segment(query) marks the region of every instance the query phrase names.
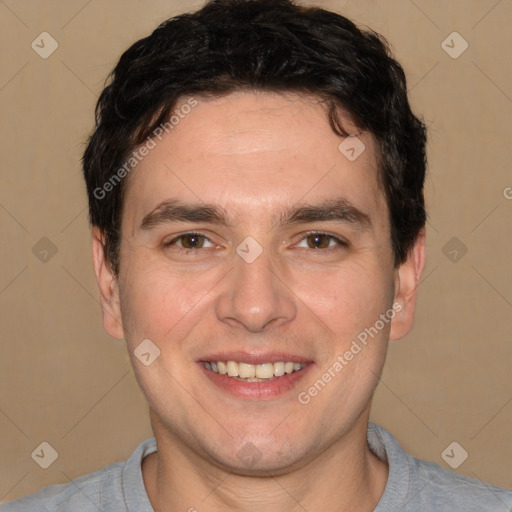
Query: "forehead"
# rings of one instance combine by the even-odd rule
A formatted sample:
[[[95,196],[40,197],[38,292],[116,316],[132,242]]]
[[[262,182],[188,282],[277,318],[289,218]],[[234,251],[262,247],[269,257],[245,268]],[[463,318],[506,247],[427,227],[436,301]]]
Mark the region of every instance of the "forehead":
[[[160,138],[153,138],[155,145],[131,173],[124,201],[127,220],[132,225],[158,204],[172,196],[186,201],[218,204],[240,218],[253,219],[272,214],[273,210],[301,202],[311,203],[321,200],[334,200],[342,196],[365,211],[381,211],[385,204],[382,190],[378,184],[375,141],[369,132],[361,132],[341,113],[342,124],[348,132],[358,134],[355,143],[356,155],[364,148],[357,158],[351,158],[354,154],[339,147],[344,140],[333,132],[328,122],[326,110],[318,99],[296,95],[257,92],[238,92],[214,99],[183,99],[175,108],[174,124]],[[182,108],[186,103],[196,105],[191,108]]]

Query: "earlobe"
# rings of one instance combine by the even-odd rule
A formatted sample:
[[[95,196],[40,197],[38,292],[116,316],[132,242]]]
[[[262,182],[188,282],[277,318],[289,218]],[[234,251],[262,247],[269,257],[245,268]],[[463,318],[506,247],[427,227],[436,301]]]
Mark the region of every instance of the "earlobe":
[[[410,250],[406,261],[400,265],[397,271],[395,285],[395,293],[394,302],[396,314],[391,323],[390,339],[395,341],[400,339],[406,335],[411,329],[413,325],[416,306],[417,289],[425,266],[425,230],[423,227],[418,235],[414,245]]]
[[[118,283],[117,279],[105,258],[104,247],[104,236],[97,226],[93,226],[91,230],[92,240],[92,251],[93,263],[96,280],[100,293],[100,301],[102,310],[104,327],[108,334],[116,338],[120,339],[124,338],[121,313]]]

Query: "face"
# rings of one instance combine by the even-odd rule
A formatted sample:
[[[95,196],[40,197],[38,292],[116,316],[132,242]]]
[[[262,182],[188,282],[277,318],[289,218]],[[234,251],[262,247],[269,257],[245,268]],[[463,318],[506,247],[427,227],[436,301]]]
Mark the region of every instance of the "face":
[[[102,256],[100,233],[94,231],[94,263],[102,298],[105,326],[110,335],[126,338],[135,375],[150,405],[155,436],[163,443],[183,447],[195,456],[233,471],[252,473],[296,468],[316,458],[325,449],[365,432],[371,398],[383,365],[388,339],[401,337],[410,329],[414,307],[414,291],[423,267],[423,248],[421,236],[405,265],[394,269],[387,206],[377,178],[376,145],[370,133],[360,132],[344,117],[344,126],[358,137],[354,153],[330,128],[321,104],[295,95],[239,92],[214,100],[200,100],[149,152],[131,174],[124,201],[119,278],[113,278]],[[147,366],[135,355],[142,351],[147,362],[158,356]]]

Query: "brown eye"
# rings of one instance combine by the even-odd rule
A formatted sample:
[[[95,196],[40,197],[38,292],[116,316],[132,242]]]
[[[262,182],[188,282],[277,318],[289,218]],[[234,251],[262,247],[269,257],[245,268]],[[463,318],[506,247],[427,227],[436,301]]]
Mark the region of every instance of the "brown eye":
[[[205,237],[201,235],[195,234],[187,234],[180,237],[182,246],[186,249],[193,249],[202,248],[204,244]]]
[[[175,246],[179,249],[186,250],[190,250],[201,249],[213,246],[212,242],[205,236],[197,233],[185,233],[163,244],[165,248]],[[209,243],[211,245],[206,245]]]
[[[333,237],[329,235],[320,233],[314,233],[316,234],[311,234],[306,237],[307,244],[309,248],[314,249],[321,249],[328,248]]]

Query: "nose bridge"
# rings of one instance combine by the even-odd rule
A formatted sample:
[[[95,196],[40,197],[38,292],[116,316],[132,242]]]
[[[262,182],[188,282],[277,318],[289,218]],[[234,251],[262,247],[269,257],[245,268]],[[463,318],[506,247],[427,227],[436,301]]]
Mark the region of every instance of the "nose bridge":
[[[218,319],[233,325],[242,326],[253,332],[265,330],[271,325],[276,326],[287,322],[295,316],[296,310],[293,295],[283,283],[283,277],[279,276],[279,267],[270,249],[264,249],[254,240],[249,237],[238,246],[233,263],[235,268],[230,273],[225,288],[219,297],[216,308]]]

